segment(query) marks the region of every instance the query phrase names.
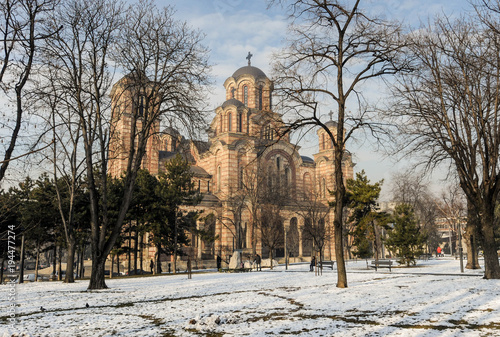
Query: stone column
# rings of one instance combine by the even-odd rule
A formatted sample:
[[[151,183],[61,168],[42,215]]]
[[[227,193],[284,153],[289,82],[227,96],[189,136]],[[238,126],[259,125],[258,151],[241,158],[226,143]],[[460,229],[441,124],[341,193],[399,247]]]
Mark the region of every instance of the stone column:
[[[290,219],[287,219],[283,221],[284,229],[284,253],[286,269],[288,269],[288,258],[287,239],[287,233],[289,229],[290,225]]]
[[[202,259],[202,244],[201,239],[199,233],[196,237],[197,243],[197,259],[200,260]],[[197,220],[196,225],[197,230],[203,229],[202,228],[204,224],[200,221]]]
[[[304,220],[301,216],[297,219],[298,223],[298,227],[299,243],[299,257],[303,257],[303,244],[302,237],[303,237],[302,233],[304,226]]]

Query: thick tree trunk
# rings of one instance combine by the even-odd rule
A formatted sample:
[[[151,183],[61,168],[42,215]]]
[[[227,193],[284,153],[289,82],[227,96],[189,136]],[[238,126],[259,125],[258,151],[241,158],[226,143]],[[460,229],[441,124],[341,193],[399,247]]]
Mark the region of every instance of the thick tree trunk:
[[[83,279],[85,275],[84,258],[84,254],[85,246],[83,246],[81,247],[80,256],[80,279]]]
[[[99,256],[93,256],[92,263],[92,270],[88,290],[106,289],[108,288],[105,282],[105,268],[106,256],[103,255]]]
[[[500,267],[498,255],[497,250],[497,246],[495,241],[494,228],[494,215],[492,207],[488,206],[481,219],[480,234],[483,249],[484,257],[485,270],[484,279],[500,279]]]
[[[162,273],[161,260],[161,244],[157,244],[156,264],[156,273],[160,274]]]
[[[467,260],[466,269],[480,269],[478,257],[478,254],[476,241],[475,228],[473,224],[468,220],[466,227],[466,233],[464,234],[467,251]]]
[[[338,206],[337,204],[336,209],[334,223],[335,247],[335,251],[337,266],[337,276],[338,278],[337,283],[337,287],[342,288],[347,288],[347,278],[345,264],[344,254],[342,246],[342,219],[339,220],[337,214],[338,210]],[[341,212],[340,215],[341,218]]]
[[[345,192],[345,188],[343,180],[342,164],[343,148],[340,152],[336,151],[334,155],[335,167],[335,178],[336,184],[335,197],[334,220],[335,249],[337,266],[337,287],[342,288],[347,288],[347,277],[345,263],[343,244],[343,215]]]

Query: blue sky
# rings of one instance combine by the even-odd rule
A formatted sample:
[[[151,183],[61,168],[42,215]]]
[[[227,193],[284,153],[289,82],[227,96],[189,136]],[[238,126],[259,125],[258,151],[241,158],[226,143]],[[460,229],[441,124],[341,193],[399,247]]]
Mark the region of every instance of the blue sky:
[[[287,28],[287,16],[283,9],[277,6],[268,9],[267,0],[163,0],[157,2],[159,6],[172,5],[177,9],[177,19],[186,21],[194,28],[198,28],[206,34],[205,43],[209,48],[215,82],[214,88],[208,100],[214,108],[222,103],[225,98],[223,83],[238,68],[246,65],[246,56],[249,51],[253,54],[252,64],[270,75],[270,65],[272,53],[278,51],[283,44]],[[467,0],[363,0],[361,6],[371,14],[384,17],[389,20],[400,20],[407,26],[417,27],[422,23],[426,23],[433,15],[444,14],[448,16],[475,15]],[[355,171],[359,173],[363,168],[372,182],[385,180],[381,199],[390,200],[391,177],[394,173],[403,170],[411,164],[407,162],[396,162],[373,149],[369,141],[359,140],[349,148],[353,153],[356,164]],[[446,183],[442,181],[447,172],[443,169],[435,173],[431,178],[434,193],[438,193],[440,186]],[[316,142],[313,135],[302,144],[301,154],[310,155],[317,151]]]
[[[268,0],[156,0],[158,7],[169,5],[175,6],[177,19],[185,21],[194,28],[199,29],[206,35],[204,43],[210,50],[210,60],[213,65],[212,74],[215,80],[213,89],[207,98],[210,106],[214,109],[226,100],[223,83],[237,69],[246,65],[246,56],[249,51],[253,54],[252,65],[258,67],[270,76],[270,63],[273,52],[277,52],[283,44],[287,29],[287,16],[284,10],[278,6],[268,9]],[[422,22],[427,23],[429,16],[442,13],[450,16],[473,15],[467,0],[364,0],[361,5],[372,15],[381,15],[390,20],[401,20],[407,25],[416,27]],[[364,169],[372,182],[384,179],[383,199],[388,200],[391,176],[411,164],[407,162],[395,163],[392,158],[385,158],[382,153],[375,151],[369,141],[360,137],[357,143],[349,144],[348,148],[353,154],[353,159],[357,164],[354,170],[358,172]],[[312,133],[301,144],[300,154],[310,156],[317,151],[317,140]],[[443,183],[438,179],[443,176],[443,170],[432,177],[436,192]],[[13,174],[18,169],[12,168],[9,175]]]

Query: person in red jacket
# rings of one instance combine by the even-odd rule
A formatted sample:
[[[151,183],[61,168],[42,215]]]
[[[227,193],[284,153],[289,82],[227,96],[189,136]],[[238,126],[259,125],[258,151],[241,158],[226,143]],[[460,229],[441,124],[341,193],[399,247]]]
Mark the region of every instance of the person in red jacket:
[[[438,246],[437,249],[437,257],[440,257],[441,255],[441,251],[442,253],[441,247]]]

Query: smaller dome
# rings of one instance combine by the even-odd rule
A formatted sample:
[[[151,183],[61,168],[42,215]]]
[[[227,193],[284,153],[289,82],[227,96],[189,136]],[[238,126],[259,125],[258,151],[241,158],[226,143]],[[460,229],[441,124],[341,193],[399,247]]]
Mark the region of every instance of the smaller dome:
[[[244,106],[244,103],[236,99],[233,98],[226,101],[222,104],[222,108],[225,108],[231,105],[238,107],[243,106]]]
[[[240,68],[233,73],[232,77],[236,79],[238,77],[242,75],[247,75],[245,74],[251,75],[255,78],[264,77],[268,78],[267,77],[265,73],[260,69],[256,67],[250,66],[245,66]]]
[[[327,126],[328,128],[332,127],[336,127],[338,126],[337,122],[331,120],[327,122],[326,121],[325,126]]]
[[[305,156],[301,156],[301,158],[303,162],[314,163],[314,160],[312,158]]]

